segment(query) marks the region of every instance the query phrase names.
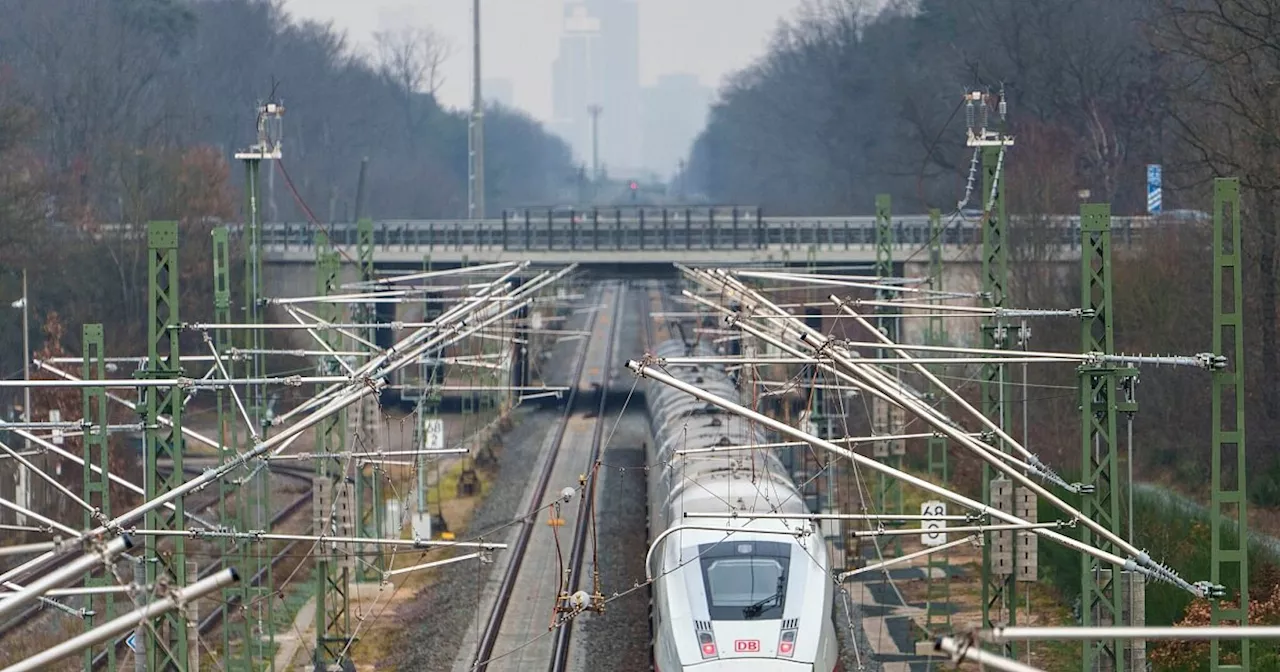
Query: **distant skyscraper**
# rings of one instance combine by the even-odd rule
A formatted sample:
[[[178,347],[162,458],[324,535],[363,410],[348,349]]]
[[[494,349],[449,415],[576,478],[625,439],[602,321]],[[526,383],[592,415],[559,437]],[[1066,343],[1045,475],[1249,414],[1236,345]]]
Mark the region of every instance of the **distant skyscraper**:
[[[570,143],[580,161],[587,162],[592,155],[589,105],[597,104],[602,107],[599,123],[600,162],[609,167],[613,175],[641,167],[641,145],[639,65],[638,10],[634,0],[574,0],[566,3],[564,29],[553,73],[554,121],[553,128]]]
[[[571,145],[578,161],[586,162],[591,155],[591,143],[589,106],[600,103],[599,68],[597,50],[601,34],[601,21],[589,13],[587,5],[581,2],[566,4],[562,36],[560,40],[559,53],[553,65],[553,130]]]
[[[643,147],[642,158],[644,166],[667,178],[676,172],[680,160],[686,157],[692,143],[705,126],[707,115],[712,99],[712,90],[702,85],[696,76],[688,74],[671,74],[660,77],[656,85],[645,88],[643,104]]]
[[[600,120],[601,161],[615,168],[613,172],[638,170],[641,166],[642,134],[640,120],[641,91],[639,69],[639,12],[635,0],[586,0],[589,12],[601,19],[601,35],[599,59],[602,68],[601,99],[603,110]]]
[[[510,108],[515,108],[513,83],[510,79],[504,78],[485,78],[482,83],[482,90],[486,103],[492,104],[495,103]]]

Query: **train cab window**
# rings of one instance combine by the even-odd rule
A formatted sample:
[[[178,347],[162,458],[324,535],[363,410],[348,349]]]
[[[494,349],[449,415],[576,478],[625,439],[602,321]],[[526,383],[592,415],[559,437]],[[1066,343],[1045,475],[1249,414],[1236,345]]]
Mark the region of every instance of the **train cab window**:
[[[757,541],[735,542],[731,539],[717,544],[704,544],[699,547],[701,567],[711,620],[734,620],[779,619],[783,613],[790,560],[790,544]]]

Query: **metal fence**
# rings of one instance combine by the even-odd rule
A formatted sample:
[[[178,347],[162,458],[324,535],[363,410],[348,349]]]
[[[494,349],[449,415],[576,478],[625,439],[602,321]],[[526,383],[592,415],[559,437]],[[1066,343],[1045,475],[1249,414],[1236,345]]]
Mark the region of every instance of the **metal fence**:
[[[497,249],[515,251],[669,250],[745,250],[775,248],[855,249],[875,245],[875,217],[837,217],[811,218],[765,217],[759,208],[700,208],[678,209],[642,208],[614,208],[579,211],[564,209],[506,211],[500,219],[470,220],[383,220],[374,223],[374,246],[383,250],[452,249]],[[353,222],[322,225],[289,222],[263,224],[263,244],[272,249],[305,249],[313,247],[316,233],[323,229],[337,246],[356,245],[357,227]],[[1014,218],[1010,225],[1010,242],[1033,241],[1038,244],[1076,247],[1081,243],[1078,217],[1057,217],[1023,221]],[[928,216],[909,215],[891,219],[895,246],[917,248],[930,242],[931,230]],[[942,241],[948,247],[981,243],[980,220],[956,219],[943,228]],[[1113,218],[1113,232],[1119,245],[1133,244],[1137,235],[1154,224],[1149,218]]]

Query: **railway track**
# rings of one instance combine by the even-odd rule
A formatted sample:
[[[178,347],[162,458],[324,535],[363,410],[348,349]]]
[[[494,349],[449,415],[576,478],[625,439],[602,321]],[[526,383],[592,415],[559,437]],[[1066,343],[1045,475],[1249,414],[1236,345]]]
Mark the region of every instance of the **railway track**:
[[[603,306],[589,318],[589,337],[579,349],[566,406],[553,433],[533,485],[516,540],[508,551],[509,561],[498,586],[494,602],[467,669],[483,671],[546,669],[555,672],[567,669],[571,659],[573,618],[555,627],[556,615],[551,609],[561,598],[561,588],[570,595],[581,588],[591,528],[590,514],[586,509],[594,500],[594,478],[584,479],[585,492],[576,491],[569,499],[580,503],[576,512],[567,500],[552,507],[548,491],[553,482],[560,487],[579,482],[580,476],[589,476],[604,443],[605,410],[615,341],[621,321],[619,308],[625,304],[625,286],[618,284],[603,289],[595,302]],[[599,390],[589,416],[579,413],[579,396],[585,387]],[[574,530],[566,558],[561,545],[561,528]],[[538,624],[544,618],[548,626]]]
[[[588,478],[585,482],[585,491],[581,500],[594,512],[596,485],[599,479],[592,472],[600,461],[605,442],[606,410],[608,401],[615,343],[618,337],[619,326],[623,323],[621,308],[626,306],[627,285],[617,285],[613,303],[614,311],[610,320],[608,337],[604,343],[604,353],[600,385],[587,470]],[[581,510],[576,521],[566,593],[573,596],[582,586],[583,565],[589,537],[595,522],[592,515],[583,515]],[[554,672],[560,672],[569,668],[570,647],[575,621],[572,617],[562,622],[554,635],[555,639],[550,669]],[[598,570],[593,558],[592,567],[598,577]],[[599,599],[599,595],[592,594],[592,599]]]
[[[307,485],[309,489],[272,516],[270,523],[271,529],[293,516],[310,503],[312,496],[310,488],[312,472],[309,470],[283,466],[272,466],[270,474],[299,481]],[[212,609],[197,625],[197,631],[200,636],[208,635],[221,625],[225,614],[238,605],[240,598],[234,594],[224,608]],[[196,578],[200,580],[221,570],[225,564],[225,558],[217,558],[214,562],[201,568]],[[273,568],[292,551],[299,542],[293,541],[287,544],[271,557],[269,567]],[[106,648],[96,654],[92,661],[93,670],[105,669],[109,659]],[[264,567],[245,579],[248,585],[257,585],[265,577],[268,567]],[[127,636],[116,640],[114,644],[116,655],[120,656],[127,646]],[[185,471],[200,473],[202,469],[184,468]],[[206,508],[211,508],[217,503],[217,499]]]
[[[646,291],[646,296],[648,303],[646,307],[648,314],[642,319],[643,325],[644,345],[646,353],[652,353],[658,344],[672,338],[668,324],[669,318],[664,316],[655,318],[654,315],[672,311],[669,298],[671,287],[660,281],[651,281]]]
[[[38,616],[44,608],[42,604],[37,603],[20,612],[0,625],[0,639],[8,636]],[[270,522],[273,527],[295,515],[311,501],[312,494],[309,488],[275,514]],[[311,481],[311,471],[283,465],[270,468],[273,475],[298,481],[309,486]],[[198,624],[198,631],[202,636],[214,631],[221,623],[226,610],[219,608],[210,611]],[[217,493],[212,493],[207,497],[200,497],[195,503],[188,499],[193,505],[189,510],[206,514],[217,506],[219,500]],[[201,568],[197,578],[205,578],[221,570],[225,564],[225,558],[219,558]],[[270,566],[274,567],[287,556],[298,542],[291,542],[271,557]],[[107,649],[102,649],[92,660],[93,669],[105,669],[108,660]],[[265,567],[246,580],[256,586],[266,573]],[[121,637],[114,644],[117,655],[121,654],[126,646],[126,637]],[[202,467],[186,466],[183,471],[190,475],[198,475],[204,471]],[[53,567],[72,561],[74,556],[68,555],[66,559]],[[234,607],[238,598],[233,597],[228,609]]]
[[[27,608],[0,624],[0,639],[5,637],[22,625],[23,625],[45,608],[38,603]],[[217,505],[218,497],[216,493],[209,493],[209,495],[196,498],[188,498],[188,510],[198,514],[206,514]],[[42,569],[41,573],[51,571],[73,560],[76,554],[68,554],[63,558],[58,560],[48,568]],[[183,472],[192,475],[199,475],[202,469],[194,467],[186,467]],[[20,584],[30,580],[31,574],[18,577],[15,581]]]
[[[667,317],[662,314],[670,310],[670,286],[659,281],[651,281],[646,291],[647,311],[642,320],[643,325],[644,351],[646,355],[654,353],[657,345],[671,338]],[[655,625],[655,609],[652,586],[646,589],[646,624],[648,628],[648,647],[651,655],[654,641]],[[645,535],[646,543],[655,536],[649,526],[651,514],[647,488],[645,495]],[[656,670],[650,654],[647,670]],[[641,459],[648,460],[647,454]]]

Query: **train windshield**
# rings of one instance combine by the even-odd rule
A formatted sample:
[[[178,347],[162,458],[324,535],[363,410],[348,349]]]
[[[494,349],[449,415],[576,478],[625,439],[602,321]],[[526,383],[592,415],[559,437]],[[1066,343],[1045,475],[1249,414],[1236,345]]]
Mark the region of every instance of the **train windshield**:
[[[791,545],[775,542],[734,542],[730,540],[713,544],[704,544],[699,547],[701,571],[708,600],[711,620],[778,619],[782,617],[790,559]]]

